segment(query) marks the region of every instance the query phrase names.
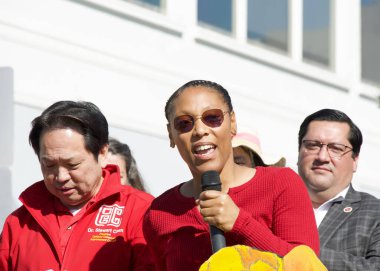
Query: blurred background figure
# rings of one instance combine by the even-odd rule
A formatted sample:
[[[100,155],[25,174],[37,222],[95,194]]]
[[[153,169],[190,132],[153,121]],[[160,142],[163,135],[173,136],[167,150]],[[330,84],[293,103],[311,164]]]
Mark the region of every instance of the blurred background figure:
[[[118,166],[120,170],[121,182],[124,185],[130,185],[138,190],[145,191],[145,189],[141,175],[137,167],[137,163],[133,157],[130,149],[128,145],[124,143],[122,143],[116,139],[110,137],[109,142],[109,150],[107,158],[107,163],[114,164]]]
[[[235,163],[243,166],[255,168],[257,166],[269,166],[284,167],[286,164],[286,160],[283,156],[278,160],[268,156],[265,156],[262,151],[260,141],[258,137],[254,133],[242,132],[237,134],[232,138],[232,143],[234,159]]]

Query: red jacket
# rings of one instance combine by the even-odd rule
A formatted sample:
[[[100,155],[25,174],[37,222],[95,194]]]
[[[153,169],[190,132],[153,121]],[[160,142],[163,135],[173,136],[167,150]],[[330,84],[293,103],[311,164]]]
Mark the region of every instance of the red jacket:
[[[25,190],[20,196],[23,205],[7,217],[0,239],[0,271],[21,270],[63,270],[67,271],[102,270],[154,270],[142,231],[142,219],[153,198],[151,195],[137,190],[129,186],[122,186],[117,168],[109,165],[103,172],[104,181],[99,192],[76,216],[72,216],[68,209],[60,205],[55,197],[47,191],[43,181],[37,182]]]

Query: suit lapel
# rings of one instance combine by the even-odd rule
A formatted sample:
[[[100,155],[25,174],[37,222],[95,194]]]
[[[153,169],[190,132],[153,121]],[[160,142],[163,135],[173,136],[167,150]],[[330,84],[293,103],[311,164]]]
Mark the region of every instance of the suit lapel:
[[[318,228],[320,240],[320,245],[325,246],[330,239],[345,221],[359,208],[360,204],[359,204],[361,199],[360,194],[353,189],[351,185],[344,200],[335,201],[328,211]]]

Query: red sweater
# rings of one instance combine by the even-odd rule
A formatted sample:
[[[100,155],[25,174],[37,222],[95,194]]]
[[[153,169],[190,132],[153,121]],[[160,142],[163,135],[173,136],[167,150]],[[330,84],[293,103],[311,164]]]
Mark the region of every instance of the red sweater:
[[[238,244],[248,245],[262,250],[274,252],[282,256],[286,254],[294,247],[301,244],[309,246],[319,255],[319,244],[318,233],[310,199],[303,181],[295,172],[288,168],[258,167],[255,176],[248,182],[238,187],[231,188],[228,193],[240,210],[238,217],[233,227],[232,231],[225,233],[227,246]],[[143,227],[145,237],[154,256],[158,270],[167,271],[194,271],[199,269],[200,265],[210,257],[212,253],[209,232],[209,225],[205,223],[196,206],[194,198],[186,198],[179,193],[179,184],[155,199],[145,216]]]
[[[51,194],[47,190],[43,181],[35,183],[24,191],[19,198],[24,204],[7,218],[0,239],[0,271],[15,270],[55,270],[75,271],[134,270],[154,270],[153,263],[145,242],[142,231],[142,225],[143,215],[153,199],[151,195],[137,190],[129,186],[121,186],[120,177],[115,166],[108,166],[103,172],[104,180],[99,192],[87,204],[79,213],[74,216]]]

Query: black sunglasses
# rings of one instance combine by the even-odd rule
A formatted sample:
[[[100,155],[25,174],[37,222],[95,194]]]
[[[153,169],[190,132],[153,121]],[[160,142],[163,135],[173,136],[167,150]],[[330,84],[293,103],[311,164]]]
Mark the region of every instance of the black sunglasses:
[[[225,112],[220,109],[209,109],[211,110],[207,110],[200,116],[182,115],[174,118],[174,128],[181,133],[185,133],[191,131],[193,128],[196,120],[200,118],[204,124],[211,128],[220,127],[222,124],[224,120],[224,115],[230,112],[226,111]]]

